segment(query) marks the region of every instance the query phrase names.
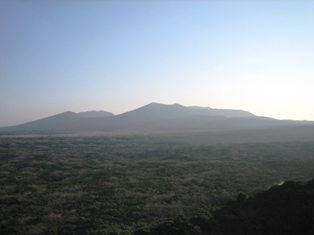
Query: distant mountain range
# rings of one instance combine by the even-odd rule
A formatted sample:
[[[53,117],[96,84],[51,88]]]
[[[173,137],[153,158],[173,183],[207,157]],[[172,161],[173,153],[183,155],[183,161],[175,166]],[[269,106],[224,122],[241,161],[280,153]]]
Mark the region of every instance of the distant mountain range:
[[[169,105],[152,103],[131,111],[118,115],[113,115],[112,113],[103,111],[91,111],[78,113],[70,112],[66,112],[38,120],[19,125],[0,128],[0,134],[4,135],[9,134],[43,134],[66,133],[75,133],[101,131],[101,132],[120,131],[222,131],[263,129],[282,127],[289,127],[305,125],[314,125],[314,122],[310,121],[279,120],[265,117],[256,116],[249,112],[241,110],[218,109],[214,109],[206,107],[199,107],[195,106],[187,107],[177,104]]]

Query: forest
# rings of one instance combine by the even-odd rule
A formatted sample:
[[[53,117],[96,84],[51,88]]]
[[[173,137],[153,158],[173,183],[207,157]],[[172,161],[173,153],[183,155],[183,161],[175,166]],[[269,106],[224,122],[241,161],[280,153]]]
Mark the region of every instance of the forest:
[[[110,235],[189,234],[313,234],[314,224],[314,142],[261,142],[225,144],[221,143],[208,144],[191,142],[147,135],[135,136],[44,136],[22,137],[13,136],[0,138],[0,234],[71,234]]]

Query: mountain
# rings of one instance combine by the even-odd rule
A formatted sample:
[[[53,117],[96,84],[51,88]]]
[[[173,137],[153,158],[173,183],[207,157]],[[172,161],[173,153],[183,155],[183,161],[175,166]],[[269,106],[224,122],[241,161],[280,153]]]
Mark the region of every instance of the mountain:
[[[160,120],[165,120],[169,119],[180,118],[199,115],[206,116],[214,116],[235,117],[253,117],[254,115],[248,112],[240,110],[234,110],[212,109],[192,108],[183,106],[179,104],[168,105],[155,103],[152,103],[147,105],[131,111],[116,116],[117,119],[130,122],[138,122]]]
[[[87,118],[94,117],[94,118],[105,117],[114,116],[111,112],[101,111],[85,111],[87,112],[82,112],[78,113],[79,116]]]
[[[66,112],[42,119],[15,126],[0,128],[0,134],[22,134],[37,133],[41,134],[54,133],[74,133],[100,131],[104,132],[117,131],[197,131],[221,131],[250,130],[310,125],[314,126],[314,122],[285,120],[278,120],[270,118],[256,116],[249,112],[241,110],[217,109],[196,106],[186,107],[179,104],[168,105],[155,103],[152,103],[131,111],[118,115],[113,115],[112,113],[103,111],[91,111],[78,113]]]

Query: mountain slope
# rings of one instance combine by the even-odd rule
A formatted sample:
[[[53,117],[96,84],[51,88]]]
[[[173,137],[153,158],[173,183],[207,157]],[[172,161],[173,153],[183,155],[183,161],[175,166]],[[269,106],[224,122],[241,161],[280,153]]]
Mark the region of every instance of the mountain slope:
[[[64,130],[68,130],[73,129],[73,130],[82,125],[84,121],[82,117],[75,113],[71,112],[67,112],[61,113],[56,115],[23,124],[18,125],[9,127],[0,128],[0,131],[5,132],[13,132],[11,133],[20,132],[32,132],[49,131],[56,132]]]
[[[199,110],[205,113],[205,110],[208,115],[216,116],[220,116],[221,115],[227,117],[249,117],[256,116],[251,113],[246,111],[240,110],[221,109],[213,109],[209,107],[190,106],[188,108]]]

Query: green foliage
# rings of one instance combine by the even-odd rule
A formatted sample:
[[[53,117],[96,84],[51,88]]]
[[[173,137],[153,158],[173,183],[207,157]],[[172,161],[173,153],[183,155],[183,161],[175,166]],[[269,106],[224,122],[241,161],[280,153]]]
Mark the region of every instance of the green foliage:
[[[252,200],[251,192],[261,191],[283,180],[300,180],[313,177],[314,161],[314,142],[274,143],[258,143],[226,145],[189,145],[174,141],[167,141],[149,136],[122,136],[120,137],[62,137],[0,138],[0,234],[135,234],[139,235],[154,234],[201,234],[205,232],[209,234],[219,231],[221,222],[217,217],[213,218],[212,213],[232,198],[237,199],[226,203],[230,210],[239,203],[243,218],[249,215],[253,218],[259,218],[261,212],[254,209],[246,211],[245,205]],[[243,219],[227,214],[221,220],[235,224],[244,223]],[[261,225],[248,221],[253,225],[252,229]],[[303,216],[303,212],[296,210],[299,216]],[[290,223],[296,224],[297,220]]]
[[[301,235],[314,234],[314,179],[307,182],[300,182],[290,181],[286,182],[281,186],[275,186],[264,192],[262,192],[251,198],[242,201],[243,196],[240,196],[241,200],[231,201],[221,209],[215,212],[214,217],[218,224],[219,229],[222,234],[276,234],[280,235],[289,234],[297,234]]]

